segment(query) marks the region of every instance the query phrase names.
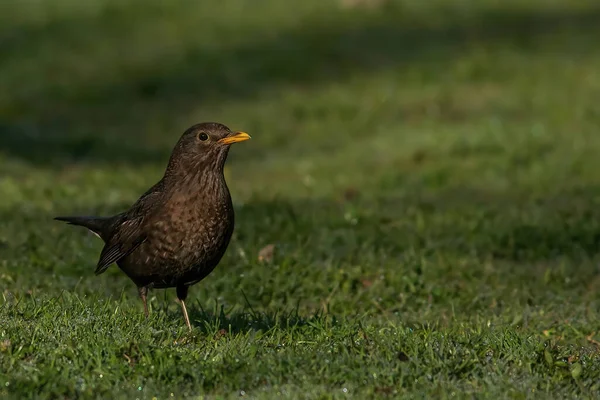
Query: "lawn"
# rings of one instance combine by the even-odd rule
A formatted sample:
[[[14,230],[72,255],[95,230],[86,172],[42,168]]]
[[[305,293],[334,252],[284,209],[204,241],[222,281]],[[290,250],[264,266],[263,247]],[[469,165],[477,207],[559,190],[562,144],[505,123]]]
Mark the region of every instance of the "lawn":
[[[500,399],[600,397],[600,4],[594,0],[468,0],[396,1],[303,0],[160,1],[156,0],[3,0],[0,13],[0,398],[228,399],[457,398]],[[221,265],[206,279],[191,288],[188,303],[194,332],[188,333],[173,289],[151,291],[150,316],[146,321],[134,284],[114,266],[99,277],[93,273],[103,243],[89,232],[51,220],[56,214],[112,214],[124,210],[161,176],[174,143],[186,128],[200,121],[219,121],[254,138],[232,148],[226,171],[236,210],[236,231]]]

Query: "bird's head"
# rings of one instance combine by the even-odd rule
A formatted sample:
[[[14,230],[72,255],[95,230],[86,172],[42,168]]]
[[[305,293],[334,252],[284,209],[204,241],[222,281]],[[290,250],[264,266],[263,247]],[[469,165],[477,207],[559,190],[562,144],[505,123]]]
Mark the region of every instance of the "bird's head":
[[[250,136],[244,132],[233,132],[226,126],[220,123],[208,122],[194,125],[186,130],[181,137],[173,150],[167,171],[174,173],[192,174],[202,172],[213,172],[222,173],[229,149],[232,144],[250,139]]]

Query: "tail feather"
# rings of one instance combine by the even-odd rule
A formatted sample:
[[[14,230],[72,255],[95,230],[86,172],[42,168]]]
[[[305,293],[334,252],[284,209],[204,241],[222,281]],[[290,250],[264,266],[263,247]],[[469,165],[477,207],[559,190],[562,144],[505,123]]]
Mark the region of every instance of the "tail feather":
[[[82,226],[88,229],[98,235],[99,237],[104,238],[104,231],[107,224],[108,218],[87,216],[61,216],[53,218],[56,220],[66,222],[71,225]]]

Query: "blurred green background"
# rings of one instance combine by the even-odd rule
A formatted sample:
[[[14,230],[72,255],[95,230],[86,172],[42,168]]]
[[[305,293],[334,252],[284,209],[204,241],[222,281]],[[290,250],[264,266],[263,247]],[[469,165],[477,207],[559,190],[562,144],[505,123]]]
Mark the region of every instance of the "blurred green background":
[[[437,0],[175,1],[135,0],[2,0],[0,10],[0,394],[17,397],[40,396],[127,397],[239,396],[241,390],[254,398],[421,397],[535,398],[596,397],[599,391],[598,250],[600,235],[600,4],[593,0]],[[93,235],[51,221],[58,214],[113,214],[126,208],[160,178],[173,145],[186,128],[201,121],[219,121],[254,138],[231,149],[226,174],[237,211],[236,232],[224,260],[212,275],[189,291],[197,333],[186,337],[173,291],[152,291],[150,321],[144,321],[134,286],[115,266],[98,278],[92,274],[102,244]],[[270,244],[276,251],[260,262],[258,253]]]

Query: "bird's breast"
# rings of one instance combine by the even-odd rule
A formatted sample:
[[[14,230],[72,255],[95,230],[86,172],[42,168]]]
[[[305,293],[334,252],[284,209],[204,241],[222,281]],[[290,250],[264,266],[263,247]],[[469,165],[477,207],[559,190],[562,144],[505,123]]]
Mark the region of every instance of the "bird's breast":
[[[229,193],[224,183],[211,186],[203,186],[205,190],[194,192],[184,190],[174,191],[162,205],[144,221],[145,240],[137,249],[124,260],[119,265],[136,283],[158,287],[170,287],[200,280],[210,273],[220,261],[229,243],[234,227],[234,211]]]
[[[191,258],[191,262],[195,258],[207,258],[221,246],[223,241],[228,241],[233,229],[234,218],[233,209],[227,199],[213,203],[194,198],[175,200],[165,208],[165,216],[156,220],[154,231],[156,235],[155,240],[164,244],[164,251],[170,253],[170,257]]]

